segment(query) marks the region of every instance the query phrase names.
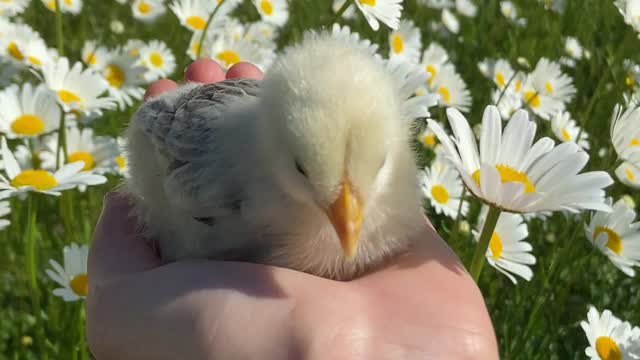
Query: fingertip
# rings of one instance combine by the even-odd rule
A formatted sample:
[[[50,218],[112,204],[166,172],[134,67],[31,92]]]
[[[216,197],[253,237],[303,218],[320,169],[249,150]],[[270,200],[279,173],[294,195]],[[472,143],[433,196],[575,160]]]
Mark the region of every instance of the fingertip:
[[[187,67],[185,71],[185,80],[188,81],[202,83],[213,83],[224,80],[225,76],[223,70],[218,63],[211,59],[207,58],[201,58],[196,60]]]
[[[259,68],[253,64],[246,62],[238,62],[230,67],[227,71],[226,76],[227,79],[238,78],[244,78],[258,80],[262,80],[264,76],[263,72]]]
[[[151,84],[147,89],[144,96],[144,101],[147,101],[152,98],[162,94],[163,93],[173,90],[177,88],[177,83],[169,79],[160,79]]]

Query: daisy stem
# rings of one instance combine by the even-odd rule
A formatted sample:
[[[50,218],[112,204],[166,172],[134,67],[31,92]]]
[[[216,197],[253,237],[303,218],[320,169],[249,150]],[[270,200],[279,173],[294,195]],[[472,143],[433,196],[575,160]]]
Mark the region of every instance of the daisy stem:
[[[486,252],[500,215],[501,210],[490,205],[478,243],[475,249],[470,268],[470,273],[477,284],[484,264]]]
[[[221,0],[216,6],[209,16],[200,36],[198,44],[199,44],[196,54],[196,58],[200,58],[202,47],[203,49],[203,44],[206,34],[211,23],[215,15],[223,4],[225,0]]]
[[[86,341],[86,334],[85,330],[86,318],[84,302],[79,302],[78,325],[79,336],[78,341],[78,347],[79,359],[83,360],[87,360]]]
[[[64,56],[64,42],[63,33],[62,14],[60,8],[60,0],[55,0],[55,7],[56,5],[55,14],[55,25],[56,31],[57,49],[60,57]]]
[[[352,1],[354,0],[345,0],[341,7],[338,10],[335,14],[332,23],[333,23],[337,22],[342,16],[347,9],[352,5]]]
[[[66,112],[62,111],[59,125],[58,138],[58,145],[56,151],[56,169],[59,169],[62,164],[60,163],[60,159],[61,151],[64,159],[62,162],[64,164],[68,156],[67,152],[66,139],[66,130],[65,117],[65,113]]]
[[[512,82],[518,74],[518,73],[516,70],[513,75],[510,78],[502,90],[497,100],[494,105],[497,106],[498,106],[501,101],[501,100],[506,92],[506,91]]]
[[[40,300],[40,296],[37,281],[36,248],[36,226],[37,206],[36,199],[33,194],[30,194],[27,201],[27,221],[25,235],[25,252],[27,265],[29,285],[34,317],[36,320],[38,336],[38,344],[43,344],[45,340],[42,325],[39,320],[41,311]]]

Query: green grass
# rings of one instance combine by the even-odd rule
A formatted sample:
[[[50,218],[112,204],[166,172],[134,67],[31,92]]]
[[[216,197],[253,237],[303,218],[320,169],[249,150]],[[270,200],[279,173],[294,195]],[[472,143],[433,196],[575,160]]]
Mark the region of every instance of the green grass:
[[[470,89],[473,97],[473,106],[468,118],[475,123],[479,122],[484,107],[490,103],[490,93],[493,85],[479,73],[477,63],[487,57],[503,57],[515,65],[517,57],[525,57],[533,66],[540,57],[558,59],[563,53],[563,36],[575,36],[592,54],[591,59],[580,61],[574,69],[565,70],[573,79],[579,92],[567,108],[591,136],[592,154],[588,167],[592,169],[607,169],[608,159],[596,156],[597,150],[611,146],[608,136],[609,120],[614,104],[622,102],[622,95],[627,89],[622,61],[626,58],[637,59],[640,43],[635,32],[625,24],[610,0],[569,0],[565,15],[549,12],[534,0],[514,1],[529,24],[521,28],[510,23],[500,14],[498,0],[475,0],[480,7],[475,19],[461,18],[460,37],[444,37],[429,30],[428,22],[440,20],[439,12],[417,5],[415,0],[405,1],[404,17],[411,18],[422,29],[423,43],[438,41],[444,46]],[[485,266],[480,283],[498,338],[502,357],[506,359],[583,359],[587,341],[578,323],[585,319],[589,304],[601,310],[607,308],[624,320],[640,325],[640,279],[626,277],[586,242],[580,221],[557,213],[546,221],[534,220],[529,223],[529,239],[538,262],[533,268],[535,275],[531,282],[521,281],[516,287],[491,267]],[[12,199],[12,225],[0,235],[0,359],[50,359],[89,358],[83,336],[83,303],[66,303],[50,294],[55,285],[44,273],[49,258],[61,261],[63,246],[72,242],[90,243],[92,230],[100,211],[103,194],[118,183],[119,179],[111,178],[109,184],[91,188],[85,193],[67,192],[59,199],[37,195],[36,268],[42,315],[34,314],[26,256],[27,201]],[[170,11],[150,26],[132,19],[129,6],[122,6],[111,0],[85,0],[83,11],[79,16],[63,15],[65,54],[73,60],[78,60],[84,40],[94,39],[108,46],[116,46],[131,38],[163,40],[172,48],[178,60],[176,78],[190,61],[185,54],[190,36]],[[290,0],[291,20],[282,30],[277,44],[282,47],[300,39],[304,30],[332,24],[329,1]],[[51,48],[56,46],[54,14],[46,10],[39,0],[34,0],[20,19],[40,32]],[[453,225],[451,220],[430,214],[438,229],[465,264],[469,263],[473,251],[471,235],[462,233],[454,237],[446,236]],[[94,124],[99,134],[119,135],[136,107],[124,112],[109,112]],[[381,45],[381,53],[387,54],[387,29],[372,33],[359,13],[355,21],[341,21]],[[258,20],[258,15],[248,0],[236,10],[237,17],[244,21]],[[616,183],[607,192],[616,199],[623,194],[630,194],[639,202],[639,193]],[[115,34],[108,29],[112,19],[125,23],[125,33]],[[539,119],[539,136],[552,136],[548,124]],[[474,203],[469,221],[473,225],[480,206]],[[420,159],[429,159],[432,155],[425,149]]]

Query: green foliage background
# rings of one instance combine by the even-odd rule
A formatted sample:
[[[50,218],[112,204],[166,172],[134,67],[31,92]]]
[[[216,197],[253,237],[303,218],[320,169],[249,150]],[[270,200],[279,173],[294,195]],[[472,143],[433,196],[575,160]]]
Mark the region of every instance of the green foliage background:
[[[635,32],[626,24],[610,0],[569,0],[564,15],[545,10],[541,3],[531,0],[515,1],[520,15],[528,20],[527,27],[517,27],[501,15],[498,0],[474,0],[479,7],[478,17],[472,19],[461,17],[461,33],[457,36],[446,36],[430,31],[429,23],[440,19],[440,13],[409,0],[404,2],[403,17],[412,19],[421,29],[425,47],[432,41],[439,41],[446,49],[471,91],[474,100],[469,120],[478,124],[484,107],[489,103],[493,84],[482,76],[476,64],[487,57],[503,57],[515,65],[517,57],[525,57],[533,66],[541,56],[556,60],[563,55],[563,36],[575,36],[592,54],[591,59],[579,61],[575,68],[566,70],[573,78],[579,92],[567,108],[591,136],[592,154],[588,167],[592,169],[610,168],[609,154],[601,158],[595,154],[602,148],[609,149],[609,121],[614,104],[623,102],[622,93],[630,90],[625,83],[626,74],[622,65],[625,58],[638,59],[639,41]],[[531,282],[521,281],[516,287],[491,267],[485,266],[480,285],[493,320],[503,359],[582,359],[588,343],[578,323],[585,319],[589,305],[610,309],[621,318],[640,326],[640,279],[627,277],[586,242],[581,220],[558,213],[546,221],[534,220],[529,223],[530,238],[538,263],[533,267],[535,275]],[[44,273],[49,258],[61,260],[63,246],[72,242],[90,243],[92,230],[101,209],[102,195],[119,183],[114,177],[107,185],[91,188],[84,194],[66,191],[60,200],[37,195],[37,263],[43,326],[36,326],[36,315],[32,311],[25,259],[26,202],[12,200],[11,226],[0,235],[0,359],[76,359],[90,356],[85,348],[82,303],[66,303],[50,294],[55,285]],[[129,7],[110,0],[85,0],[82,12],[79,16],[63,15],[65,55],[78,61],[83,43],[90,38],[109,46],[123,45],[130,38],[163,40],[172,48],[179,63],[174,78],[179,78],[189,60],[185,53],[191,35],[170,11],[150,26],[134,20]],[[303,31],[329,25],[334,21],[328,1],[290,0],[290,21],[282,30],[278,43],[281,47],[301,39]],[[40,32],[50,47],[55,47],[54,14],[45,9],[40,0],[35,0],[20,18]],[[467,265],[474,249],[470,234],[461,233],[451,237],[452,221],[430,213],[439,231]],[[135,107],[125,112],[109,112],[95,123],[99,134],[118,135],[124,128]],[[373,33],[360,14],[353,21],[339,20],[380,45],[383,55],[388,51],[386,27]],[[258,21],[258,15],[250,1],[244,1],[235,14],[243,21]],[[640,203],[639,193],[616,183],[608,192],[616,199],[623,194],[630,194]],[[548,123],[538,118],[539,136],[552,136]],[[120,20],[126,29],[120,35],[110,31],[110,22]],[[420,150],[420,160],[426,164],[432,155],[428,150]],[[442,120],[442,113],[437,110],[431,112]],[[479,206],[475,205],[471,214],[477,214]],[[473,225],[476,218],[470,216],[469,222]]]

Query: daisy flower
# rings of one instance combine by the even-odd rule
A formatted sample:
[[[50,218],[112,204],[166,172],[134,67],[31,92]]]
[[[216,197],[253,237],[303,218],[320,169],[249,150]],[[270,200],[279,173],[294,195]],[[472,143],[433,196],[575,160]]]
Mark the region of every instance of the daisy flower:
[[[457,12],[464,16],[469,17],[475,17],[477,14],[477,6],[470,0],[456,0],[455,5]]]
[[[429,126],[442,143],[447,156],[458,169],[467,188],[482,201],[502,210],[517,213],[566,210],[572,212],[577,212],[582,209],[609,211],[611,207],[605,203],[605,194],[602,189],[612,184],[612,178],[604,171],[579,173],[589,160],[589,155],[572,142],[564,143],[554,147],[554,141],[544,136],[533,145],[537,125],[530,121],[527,112],[522,110],[517,111],[508,122],[503,132],[500,116],[496,107],[491,105],[485,109],[482,121],[482,132],[480,138],[480,152],[467,120],[457,109],[447,108],[447,115],[455,136],[451,140],[441,126],[432,120],[428,120]]]
[[[59,57],[56,49],[48,49],[44,41],[40,40],[36,40],[28,43],[23,49],[24,58],[23,62],[27,65],[31,67],[36,69],[41,70],[43,64],[48,63],[53,61]]]
[[[437,43],[431,43],[423,53],[422,58],[421,64],[427,72],[431,75],[428,79],[429,86],[433,81],[433,80],[439,73],[443,66],[447,65],[449,61],[448,55],[446,51],[442,46]]]
[[[491,97],[492,101],[497,107],[499,111],[500,115],[503,120],[507,120],[518,110],[522,108],[523,104],[520,94],[515,91],[513,86],[511,86],[504,91],[497,89],[493,92]]]
[[[418,135],[418,141],[420,141],[423,145],[425,147],[429,148],[433,148],[438,144],[436,135],[435,134],[432,130],[427,127],[419,134]]]
[[[403,105],[404,112],[408,119],[412,120],[418,118],[426,118],[430,117],[429,108],[433,106],[437,105],[439,96],[428,92],[416,95],[416,89],[426,82],[428,75],[419,66],[403,62],[386,61],[387,70],[395,82],[396,90],[400,97],[404,100]]]
[[[525,26],[528,21],[524,18],[518,18],[518,13],[516,8],[512,1],[500,1],[500,11],[505,18],[516,24],[521,26]]]
[[[455,4],[453,0],[418,0],[423,4],[431,8],[437,9],[452,8],[456,5]]]
[[[108,54],[105,59],[105,64],[101,71],[101,73],[108,83],[108,91],[110,96],[118,105],[120,110],[124,110],[133,104],[133,100],[138,100],[143,97],[145,90],[142,86],[146,69],[139,64],[136,60],[125,54],[121,54],[120,50],[115,50]]]
[[[629,59],[626,59],[622,62],[626,72],[625,83],[629,88],[635,88],[637,83],[640,81],[640,66],[636,63]]]
[[[587,321],[582,321],[580,324],[585,333],[590,346],[585,349],[585,354],[592,360],[632,359],[625,349],[626,346],[633,332],[629,323],[623,322],[612,314],[610,310],[605,309],[601,314],[592,306],[587,315]]]
[[[9,23],[7,28],[0,37],[0,54],[18,63],[23,63],[27,62],[25,52],[26,49],[31,43],[38,42],[44,43],[40,35],[27,25],[23,24],[13,24]]]
[[[70,68],[68,59],[63,57],[53,62],[43,65],[42,70],[44,81],[48,88],[54,92],[58,101],[66,112],[75,111],[88,114],[94,113],[101,114],[103,109],[112,109],[114,104],[111,99],[107,97],[100,97],[108,88],[108,83],[102,76],[91,69],[83,69],[82,64],[77,62]]]
[[[22,13],[29,4],[31,0],[5,0],[0,2],[0,16],[11,17]]]
[[[0,217],[3,217],[7,215],[11,212],[10,203],[7,201],[0,201]],[[0,230],[6,229],[10,224],[10,220],[4,219],[0,219]]]
[[[103,137],[94,137],[93,129],[89,128],[80,129],[77,127],[71,127],[67,129],[67,150],[68,156],[66,160],[62,158],[63,154],[60,154],[60,163],[71,163],[79,161],[83,161],[84,165],[81,170],[86,171],[93,171],[97,173],[104,173],[112,167],[112,163],[119,154],[118,147],[114,139]],[[46,169],[54,169],[56,163],[55,156],[58,145],[58,136],[49,136],[44,140],[44,144],[47,150],[40,151],[40,157],[42,161],[41,166]]]
[[[97,69],[101,69],[104,65],[104,61],[107,59],[108,49],[102,46],[99,46],[96,41],[92,40],[87,40],[83,45],[81,52],[81,58],[84,63],[90,67]]]
[[[443,214],[453,219],[457,217],[458,213],[458,209],[461,205],[460,211],[460,215],[466,216],[468,209],[468,203],[462,199],[463,185],[456,169],[445,161],[439,159],[430,164],[432,165],[419,172],[419,180],[423,195],[429,200],[431,205],[438,214]],[[462,205],[459,204],[462,200]]]
[[[131,6],[133,17],[144,22],[151,22],[153,21],[166,12],[166,8],[164,4],[163,0],[134,0]]]
[[[239,1],[235,0],[214,1],[210,0],[175,0],[168,6],[178,18],[183,26],[192,31],[201,31],[206,27],[207,21],[211,13],[215,10],[217,6],[220,6],[216,13],[215,18],[211,20],[214,23],[221,19],[223,19],[238,5]]]
[[[89,249],[87,245],[79,246],[73,242],[70,246],[65,246],[63,250],[64,262],[64,267],[51,258],[49,262],[52,269],[46,269],[46,273],[50,278],[62,287],[53,290],[53,294],[68,302],[84,299],[87,295],[89,289],[88,284],[87,267],[88,251]]]
[[[640,32],[640,2],[636,0],[616,0],[614,3],[618,9],[620,13],[624,18],[625,23],[631,26],[636,31]]]
[[[615,173],[617,178],[624,184],[633,188],[640,189],[640,168],[637,167],[627,162],[623,162],[621,165],[616,168]]]
[[[81,10],[83,5],[82,0],[59,0],[60,9],[62,13],[70,13],[75,15],[79,14]],[[42,0],[42,1],[46,8],[53,12],[57,11],[56,10],[56,0]]]
[[[565,11],[567,3],[567,0],[538,0],[544,4],[545,9],[554,11],[559,13],[563,13]]]
[[[14,84],[0,92],[0,131],[6,135],[9,139],[20,138],[29,138],[38,136],[52,131],[58,128],[61,114],[55,98],[51,93],[47,87],[41,84],[34,88],[30,83],[25,83],[21,88]]]
[[[103,176],[81,171],[84,165],[84,162],[76,162],[62,166],[54,173],[45,170],[37,169],[28,169],[22,170],[18,163],[6,144],[6,139],[2,138],[2,155],[5,171],[8,177],[0,176],[0,198],[6,198],[12,196],[24,197],[29,192],[36,192],[55,196],[59,196],[61,191],[71,189],[79,186],[96,185],[105,183],[107,179]]]
[[[389,59],[403,61],[411,63],[418,63],[420,59],[420,51],[422,44],[420,31],[411,20],[402,20],[400,22],[398,30],[392,31],[389,36]]]
[[[431,89],[440,95],[439,101],[441,106],[453,107],[465,112],[469,111],[471,103],[471,97],[470,92],[459,74],[457,74],[453,65],[449,64],[450,65],[443,66],[431,82]]]
[[[560,65],[543,57],[537,64],[535,69],[529,76],[523,92],[523,99],[533,112],[542,118],[547,120],[558,111],[564,110],[566,105],[571,99],[576,91],[569,76],[561,72]]]
[[[277,26],[283,26],[287,21],[289,16],[289,12],[288,5],[286,0],[253,0],[253,3],[261,17],[263,21],[271,23]]]
[[[140,55],[140,49],[141,49],[147,45],[144,41],[137,39],[129,39],[122,48],[123,53],[135,59],[138,59]]]
[[[534,276],[530,266],[536,264],[536,258],[531,254],[532,246],[525,240],[529,235],[527,226],[522,216],[518,214],[505,213],[501,213],[492,235],[485,255],[488,263],[497,270],[509,278],[513,284],[517,284],[516,277],[511,274],[514,274],[528,281]],[[479,225],[477,230],[473,231],[474,239],[477,242],[484,226],[488,211],[488,207],[484,206],[480,215]]]
[[[636,217],[635,211],[631,208],[622,200],[618,200],[613,206],[613,212],[605,212],[599,211],[594,214],[588,226],[585,226],[585,231],[588,241],[608,257],[614,265],[627,275],[632,277],[635,276],[634,266],[640,266],[640,222],[633,223]],[[611,205],[611,199],[607,199],[607,203]]]
[[[176,63],[175,57],[171,51],[164,42],[157,40],[152,40],[151,42],[143,46],[139,50],[139,62],[148,70],[144,75],[145,81],[150,82],[162,77],[167,77],[175,71]]]
[[[586,52],[583,48],[579,41],[574,37],[565,37],[564,47],[564,51],[572,58],[576,60],[580,60],[584,57],[586,57]]]
[[[274,42],[278,34],[278,29],[272,24],[262,21],[258,21],[248,25],[244,34],[244,39],[255,42],[262,45],[266,47],[274,47],[275,43]]]
[[[575,120],[571,119],[571,114],[566,111],[560,111],[551,119],[551,128],[556,138],[563,142],[576,142],[579,133],[580,135],[580,139],[578,145],[587,151],[590,147],[588,139],[588,134],[578,126]]]
[[[621,105],[615,105],[613,113],[610,128],[610,134],[613,146],[616,152],[620,158],[632,164],[637,167],[640,167],[640,107],[635,106],[629,106],[625,111]]]
[[[458,34],[460,29],[460,24],[458,20],[454,14],[448,9],[443,9],[441,15],[441,21],[444,26],[452,33],[454,34]]]
[[[238,62],[243,61],[251,62],[263,70],[269,66],[274,56],[273,52],[266,49],[254,43],[244,39],[240,39],[235,41],[229,36],[225,34],[216,34],[211,41],[211,46],[209,50],[209,56],[216,61],[225,69]]]
[[[370,27],[376,32],[379,28],[379,21],[382,22],[394,30],[398,29],[402,8],[402,0],[354,0],[358,8],[363,14]]]

